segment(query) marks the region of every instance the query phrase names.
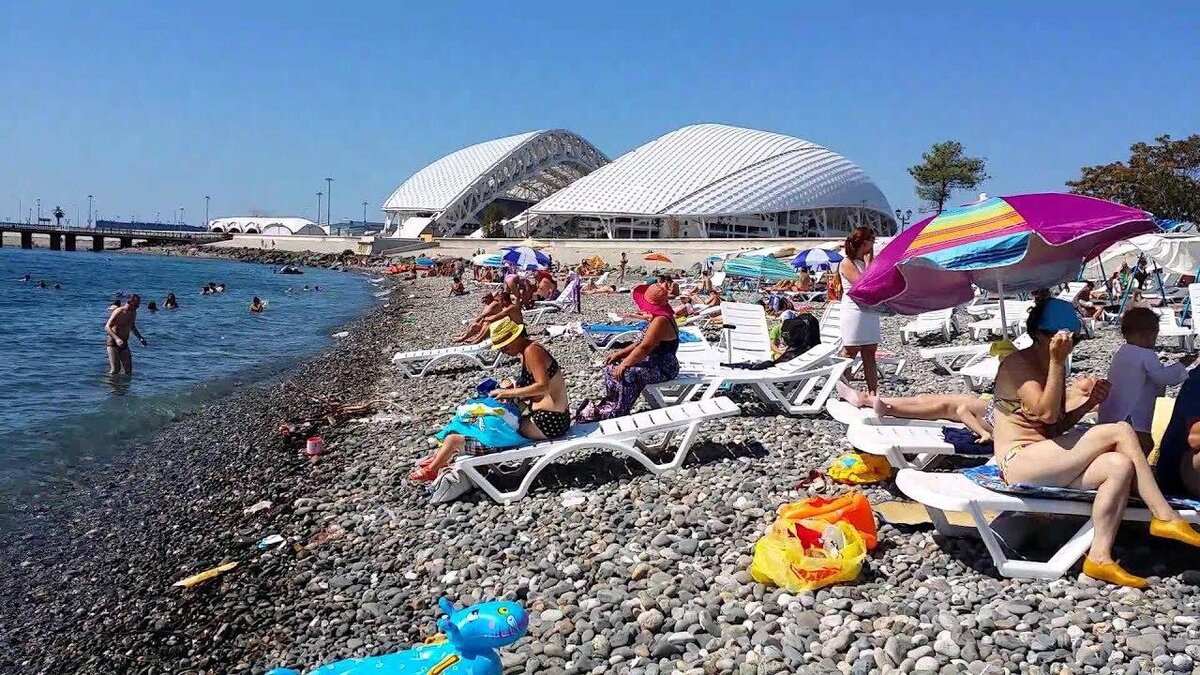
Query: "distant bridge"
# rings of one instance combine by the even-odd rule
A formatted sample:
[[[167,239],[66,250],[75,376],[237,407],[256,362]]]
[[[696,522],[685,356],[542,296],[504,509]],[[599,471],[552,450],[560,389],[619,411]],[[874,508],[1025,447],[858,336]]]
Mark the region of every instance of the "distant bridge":
[[[227,239],[228,235],[203,231],[152,229],[132,227],[108,227],[96,228],[72,226],[62,226],[45,223],[22,223],[0,222],[0,246],[3,246],[3,234],[7,232],[19,232],[21,236],[21,247],[25,249],[33,248],[33,234],[48,235],[50,242],[50,249],[72,251],[76,250],[77,237],[90,237],[92,241],[91,251],[103,251],[106,238],[118,239],[120,249],[131,247],[134,240],[142,240],[152,244],[187,242],[202,244]]]

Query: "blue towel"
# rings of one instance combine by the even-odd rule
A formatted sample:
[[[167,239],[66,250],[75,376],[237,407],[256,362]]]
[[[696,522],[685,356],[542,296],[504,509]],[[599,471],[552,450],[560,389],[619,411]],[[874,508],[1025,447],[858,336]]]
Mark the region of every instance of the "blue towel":
[[[1019,484],[1008,485],[1000,476],[999,466],[992,464],[987,464],[962,470],[962,473],[974,482],[985,488],[997,492],[1028,497],[1092,502],[1095,497],[1095,491],[1080,489]],[[1200,499],[1167,496],[1168,502],[1177,509],[1200,509]],[[1140,506],[1145,504],[1135,497],[1131,497],[1129,502]]]
[[[502,416],[493,414],[476,416],[458,412],[434,437],[441,442],[449,433],[457,433],[472,439],[489,448],[502,449],[515,447],[529,443],[529,439],[525,438]],[[493,408],[502,408],[512,415],[519,417],[519,408],[512,403],[503,403],[490,397],[469,399],[465,405],[481,405]]]
[[[598,333],[617,334],[633,330],[643,330],[647,326],[647,322],[643,321],[629,324],[594,324],[582,323],[582,329],[589,332]]]
[[[977,442],[977,438],[971,430],[958,427],[942,427],[943,439],[954,447],[955,453],[961,455],[993,455],[993,447],[992,443],[981,444]]]

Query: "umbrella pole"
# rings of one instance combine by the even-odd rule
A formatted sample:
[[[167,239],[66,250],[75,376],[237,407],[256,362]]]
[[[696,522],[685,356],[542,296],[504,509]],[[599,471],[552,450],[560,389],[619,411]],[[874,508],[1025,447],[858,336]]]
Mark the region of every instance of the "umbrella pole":
[[[1007,324],[1002,279],[997,278],[997,290],[999,298],[1000,317],[1002,334],[1001,333],[1002,340],[1006,340],[1008,338],[1007,329]]]

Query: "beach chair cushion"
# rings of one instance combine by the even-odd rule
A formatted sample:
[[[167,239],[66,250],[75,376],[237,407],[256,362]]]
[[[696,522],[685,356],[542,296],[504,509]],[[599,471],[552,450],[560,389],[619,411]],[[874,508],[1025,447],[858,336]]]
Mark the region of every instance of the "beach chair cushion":
[[[999,466],[990,463],[962,470],[962,474],[980,486],[999,493],[1030,497],[1092,502],[1096,494],[1095,490],[1022,484],[1010,484],[1004,481],[1001,475]],[[1168,502],[1176,509],[1200,510],[1200,499],[1167,495]],[[1138,497],[1131,495],[1129,502],[1139,507],[1145,505]]]

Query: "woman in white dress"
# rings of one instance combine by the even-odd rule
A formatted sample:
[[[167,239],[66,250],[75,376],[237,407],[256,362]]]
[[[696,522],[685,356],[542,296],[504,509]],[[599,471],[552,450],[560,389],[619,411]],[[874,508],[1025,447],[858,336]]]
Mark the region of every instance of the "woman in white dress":
[[[874,231],[866,227],[857,227],[847,238],[844,245],[845,255],[838,268],[843,288],[843,296],[841,302],[841,330],[844,349],[848,358],[861,357],[868,392],[873,395],[878,393],[878,373],[876,361],[876,350],[882,334],[878,315],[864,311],[849,297],[849,291],[873,259]]]

